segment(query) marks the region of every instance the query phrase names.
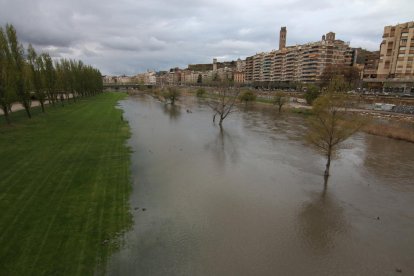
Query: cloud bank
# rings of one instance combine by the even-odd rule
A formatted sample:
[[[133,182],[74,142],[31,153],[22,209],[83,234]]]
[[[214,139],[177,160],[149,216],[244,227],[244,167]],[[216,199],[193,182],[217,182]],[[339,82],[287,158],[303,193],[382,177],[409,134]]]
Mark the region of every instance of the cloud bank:
[[[288,32],[287,37],[288,45],[299,44],[319,40],[322,34],[332,31],[337,32],[337,38],[350,42],[352,47],[362,47],[372,50],[377,50],[381,41],[383,27],[414,20],[414,2],[410,0],[313,0],[258,0],[254,1],[232,0],[175,0],[163,1],[159,0],[145,1],[123,0],[117,1],[99,0],[60,0],[0,0],[0,24],[12,23],[17,30],[19,38],[26,46],[29,42],[39,51],[47,51],[55,58],[76,58],[99,68],[103,74],[119,75],[124,74],[130,75],[150,69],[165,70],[175,66],[184,67],[188,64],[210,62],[214,56],[229,60],[245,57],[263,51],[269,51],[278,47],[278,33],[281,26],[287,26]]]

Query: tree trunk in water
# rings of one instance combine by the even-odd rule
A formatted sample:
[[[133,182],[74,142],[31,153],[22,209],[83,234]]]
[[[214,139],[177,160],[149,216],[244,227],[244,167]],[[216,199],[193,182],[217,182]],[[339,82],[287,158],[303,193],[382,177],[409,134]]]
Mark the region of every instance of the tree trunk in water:
[[[327,160],[325,173],[324,175],[325,177],[329,177],[330,164],[331,160],[331,150],[328,151]]]
[[[328,178],[330,177],[325,175],[324,178],[324,193],[322,194],[326,194],[328,183]]]
[[[281,113],[281,109],[282,107],[283,106],[279,105],[279,111],[278,109],[279,113]]]

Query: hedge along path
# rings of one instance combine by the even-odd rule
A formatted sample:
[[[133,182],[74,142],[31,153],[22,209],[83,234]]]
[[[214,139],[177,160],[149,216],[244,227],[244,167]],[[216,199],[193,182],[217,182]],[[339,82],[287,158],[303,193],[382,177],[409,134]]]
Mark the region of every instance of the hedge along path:
[[[116,103],[127,95],[119,93],[105,93],[100,95],[80,100],[76,103],[47,109],[47,114],[35,113],[31,120],[26,119],[20,111],[12,114],[12,126],[7,126],[0,120],[0,275],[91,275],[98,270],[104,269],[106,260],[119,245],[118,236],[132,225],[128,199],[131,191],[130,176],[130,150],[126,144],[129,134],[129,127],[121,118],[122,111],[116,108]]]

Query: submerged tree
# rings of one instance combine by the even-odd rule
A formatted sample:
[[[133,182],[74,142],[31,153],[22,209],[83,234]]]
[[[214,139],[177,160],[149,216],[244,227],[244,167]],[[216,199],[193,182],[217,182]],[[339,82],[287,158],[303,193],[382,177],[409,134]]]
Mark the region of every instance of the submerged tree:
[[[329,176],[330,165],[332,159],[335,155],[341,144],[361,128],[363,124],[363,120],[357,115],[355,113],[347,112],[345,95],[338,93],[335,88],[343,82],[342,78],[338,77],[332,80],[326,92],[325,92],[313,102],[313,110],[314,116],[310,117],[309,128],[307,135],[307,141],[316,147],[327,159],[324,175],[326,180]]]
[[[217,115],[219,118],[219,126],[221,127],[224,120],[228,115],[234,111],[235,104],[238,98],[240,91],[239,87],[231,87],[228,83],[222,82],[215,87],[215,91],[216,97],[213,98],[207,103],[214,112],[213,119],[214,123]]]
[[[173,105],[175,104],[175,103],[179,98],[181,94],[179,89],[175,87],[170,87],[172,86],[166,88],[168,89],[163,93],[163,96],[166,102],[168,103],[168,100],[172,106]]]
[[[279,113],[281,113],[282,107],[287,103],[289,98],[288,98],[287,94],[282,91],[278,91],[280,92],[277,92],[273,100],[273,104],[274,104],[279,107],[278,108]]]
[[[245,91],[241,94],[240,99],[241,101],[245,103],[246,107],[249,102],[254,102],[256,99],[256,94],[252,91],[249,90]]]
[[[203,97],[204,97],[204,96],[206,92],[204,88],[198,88],[196,91],[196,96],[200,98]]]

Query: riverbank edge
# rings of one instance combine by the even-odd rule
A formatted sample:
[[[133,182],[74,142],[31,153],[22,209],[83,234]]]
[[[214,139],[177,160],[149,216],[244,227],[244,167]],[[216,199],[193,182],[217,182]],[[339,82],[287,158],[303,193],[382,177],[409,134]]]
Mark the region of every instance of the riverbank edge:
[[[124,183],[127,185],[127,190],[124,199],[126,199],[126,211],[127,220],[124,226],[120,231],[116,232],[101,243],[104,246],[108,245],[108,253],[102,257],[98,257],[95,267],[94,275],[107,275],[108,264],[112,255],[119,251],[125,244],[124,238],[126,233],[132,229],[133,225],[133,221],[132,206],[130,200],[132,192],[133,187],[132,170],[132,154],[133,150],[129,144],[129,142],[132,136],[132,132],[128,120],[125,119],[124,114],[125,113],[124,109],[120,106],[120,102],[127,99],[130,96],[126,93],[121,93],[122,96],[115,102],[113,108],[119,112],[119,116],[123,126],[125,127],[125,134],[124,139],[122,145],[124,149],[128,152],[128,157],[126,163],[127,169],[127,175],[128,183]],[[119,92],[113,91],[106,92],[107,93],[120,94]]]
[[[414,131],[411,131],[398,125],[386,125],[378,123],[371,119],[372,117],[384,114],[380,112],[376,113],[369,113],[372,111],[364,110],[354,111],[352,112],[357,112],[360,116],[369,117],[368,123],[362,127],[360,131],[368,134],[385,137],[393,139],[398,140],[414,143]],[[312,116],[313,114],[311,106],[301,107],[297,106],[293,106],[288,103],[283,107],[284,111],[289,113],[300,114],[306,116]],[[269,106],[274,105],[271,100],[260,98],[256,98],[255,103]],[[398,121],[395,117],[389,116],[391,117],[385,118],[390,121]],[[403,117],[406,115],[398,114],[391,114],[398,117]],[[207,97],[211,97],[210,93],[206,93]],[[194,95],[192,92],[189,93]]]
[[[360,131],[368,134],[385,137],[398,140],[414,143],[414,133],[408,129],[397,125],[388,126],[383,124],[378,123],[373,120],[369,119],[369,123],[362,127]],[[289,102],[282,107],[282,112],[288,112],[296,114],[300,114],[306,116],[311,116],[313,115],[311,106],[292,106]],[[379,112],[373,113],[372,110],[361,110],[357,111],[355,110],[352,112],[356,112],[365,117],[372,118],[379,115],[384,115],[383,112]],[[270,99],[265,99],[257,97],[253,103],[260,104],[269,106],[274,105]],[[386,119],[393,122],[398,121],[398,118],[403,118],[409,115],[399,114],[390,114],[386,113],[385,115],[389,115]],[[185,91],[181,91],[183,96],[191,95],[196,97],[196,90]],[[214,98],[214,95],[206,91],[201,98]],[[146,91],[132,92],[131,95],[138,93],[139,94]],[[148,91],[147,92],[152,93]]]

